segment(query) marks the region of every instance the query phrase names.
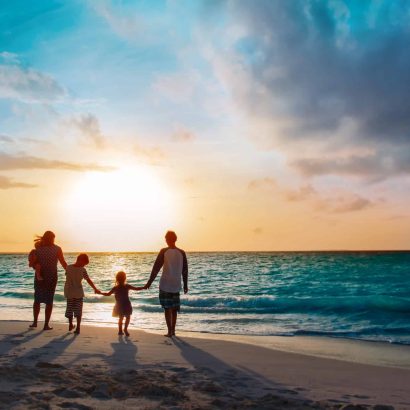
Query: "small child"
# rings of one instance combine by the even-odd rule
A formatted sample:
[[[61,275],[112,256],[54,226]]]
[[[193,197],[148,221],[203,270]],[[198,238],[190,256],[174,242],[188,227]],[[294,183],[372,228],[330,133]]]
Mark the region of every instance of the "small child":
[[[38,263],[37,258],[36,249],[40,246],[40,242],[35,242],[35,249],[31,250],[28,256],[28,260],[29,266],[35,270],[35,274],[36,280],[41,281],[44,279],[41,275],[41,265]]]
[[[101,292],[101,294],[105,296],[109,296],[114,293],[116,301],[113,311],[112,317],[119,317],[118,326],[118,335],[124,335],[129,336],[128,327],[130,321],[130,317],[132,313],[132,306],[128,294],[130,290],[140,291],[146,289],[146,286],[140,287],[135,287],[130,285],[126,283],[126,272],[121,271],[116,274],[116,282],[114,287],[108,292]],[[124,334],[122,329],[124,316],[125,319]]]
[[[66,266],[66,280],[64,288],[64,295],[67,299],[67,303],[65,315],[69,321],[69,331],[73,330],[76,327],[75,334],[80,334],[80,327],[82,314],[84,291],[82,285],[82,281],[84,278],[94,290],[95,293],[100,293],[88,275],[86,269],[84,268],[89,262],[89,257],[85,254],[80,254],[74,264]],[[77,326],[73,325],[73,316],[75,316],[77,321]]]

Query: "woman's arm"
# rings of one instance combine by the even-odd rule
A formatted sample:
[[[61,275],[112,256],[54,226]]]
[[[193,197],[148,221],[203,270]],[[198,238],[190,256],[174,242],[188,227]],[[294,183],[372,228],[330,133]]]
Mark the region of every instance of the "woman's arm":
[[[61,248],[59,247],[57,256],[60,263],[65,270],[67,268],[67,264],[64,258],[63,252]]]

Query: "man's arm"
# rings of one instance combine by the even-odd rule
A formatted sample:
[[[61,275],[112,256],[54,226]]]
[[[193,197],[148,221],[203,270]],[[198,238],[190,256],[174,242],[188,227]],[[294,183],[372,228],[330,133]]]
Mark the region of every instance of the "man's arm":
[[[184,293],[188,293],[188,264],[186,255],[184,251],[182,251],[183,257],[183,267],[182,274],[184,289]]]
[[[158,274],[164,263],[164,255],[167,248],[163,248],[159,253],[153,266],[152,271],[150,277],[145,286],[145,288],[149,289],[152,283],[155,279]]]

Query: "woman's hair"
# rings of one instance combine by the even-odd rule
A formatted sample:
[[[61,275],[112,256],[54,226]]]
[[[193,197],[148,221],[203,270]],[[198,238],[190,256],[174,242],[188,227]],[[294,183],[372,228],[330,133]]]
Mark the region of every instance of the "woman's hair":
[[[37,236],[35,240],[34,241],[36,249],[39,246],[50,246],[54,244],[55,234],[51,231],[47,231],[42,235],[44,236]]]
[[[77,262],[76,260],[77,264],[79,262],[83,262],[86,266],[89,262],[89,258],[87,254],[83,253],[77,256]]]
[[[126,273],[122,271],[119,271],[116,275],[116,286],[123,286],[126,282]]]

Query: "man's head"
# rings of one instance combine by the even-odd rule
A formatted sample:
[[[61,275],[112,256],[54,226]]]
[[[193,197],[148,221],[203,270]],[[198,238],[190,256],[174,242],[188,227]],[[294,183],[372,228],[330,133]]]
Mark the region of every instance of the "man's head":
[[[167,231],[166,236],[165,234],[165,239],[168,246],[175,246],[175,242],[177,241],[177,236],[175,232],[173,231]]]

